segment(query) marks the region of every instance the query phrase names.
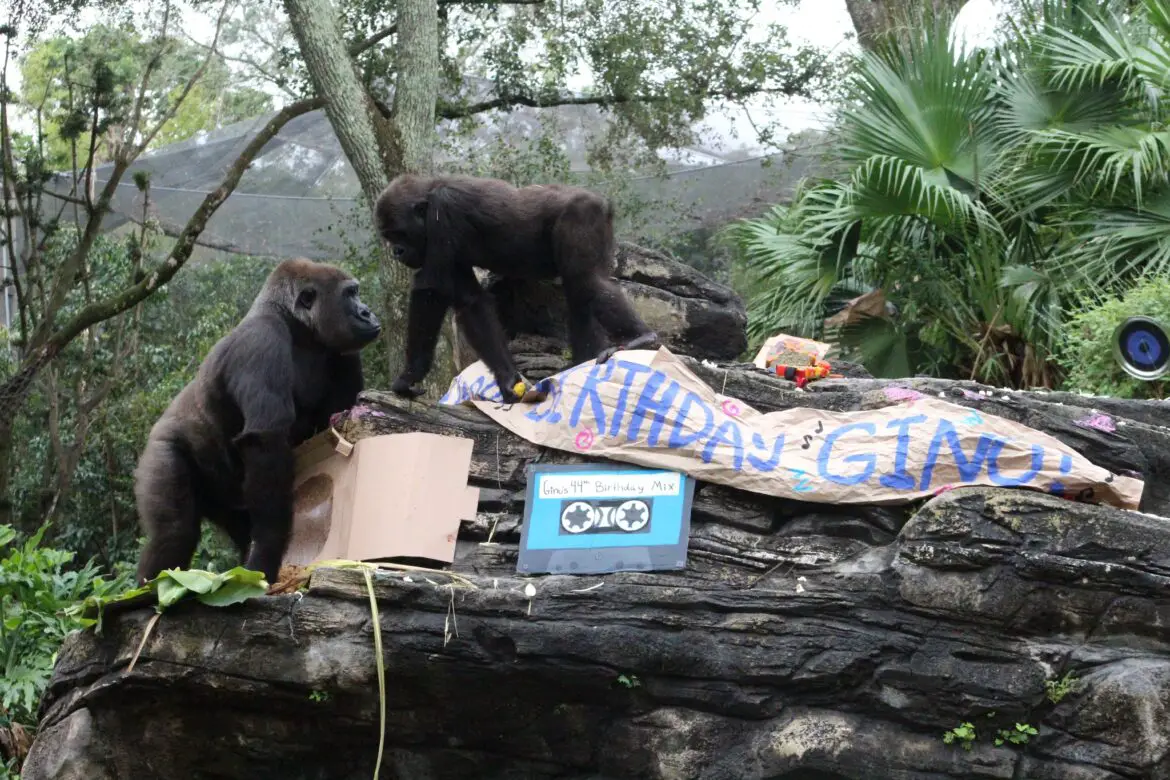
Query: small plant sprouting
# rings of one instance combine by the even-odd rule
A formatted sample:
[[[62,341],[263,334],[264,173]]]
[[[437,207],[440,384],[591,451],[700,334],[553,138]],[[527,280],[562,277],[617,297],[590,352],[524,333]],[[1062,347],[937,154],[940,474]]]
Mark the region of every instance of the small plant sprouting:
[[[994,742],[996,746],[1001,746],[1006,742],[1017,745],[1027,744],[1031,736],[1038,735],[1038,730],[1028,724],[1015,723],[1014,729],[999,729],[997,737]]]
[[[957,740],[964,750],[971,751],[971,746],[977,736],[975,728],[971,722],[963,722],[959,726],[944,733],[943,738],[944,743],[948,744],[952,744]]]
[[[628,688],[634,688],[642,686],[636,675],[630,675],[628,676],[623,674],[618,677],[617,681],[624,686]]]
[[[329,700],[330,696],[328,692],[313,690],[309,696],[309,700],[316,702],[326,702]]]
[[[1062,699],[1070,693],[1074,692],[1081,680],[1074,676],[1072,672],[1068,672],[1063,677],[1058,680],[1045,680],[1046,695],[1049,700],[1055,704],[1059,703]]]

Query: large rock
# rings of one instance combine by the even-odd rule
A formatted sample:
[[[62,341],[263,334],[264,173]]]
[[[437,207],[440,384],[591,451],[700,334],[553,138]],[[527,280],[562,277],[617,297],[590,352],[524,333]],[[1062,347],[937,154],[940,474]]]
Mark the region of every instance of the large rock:
[[[674,352],[712,360],[735,360],[747,348],[746,327],[747,318],[742,300],[733,290],[709,279],[696,270],[665,254],[623,242],[617,246],[615,277],[647,325],[658,333],[664,345]],[[536,281],[504,278],[488,274],[485,287],[494,298],[497,311],[519,362],[533,361],[535,356],[550,357],[545,374],[561,370],[569,364],[564,357],[569,348],[566,302],[559,281]],[[477,359],[460,335],[457,351],[457,366],[461,370]],[[521,369],[538,379],[544,362],[537,360]]]
[[[381,777],[417,780],[471,778],[704,778],[1005,778],[1104,780],[1170,778],[1170,520],[1170,466],[1170,405],[1015,392],[945,381],[828,380],[800,389],[760,372],[688,362],[705,380],[765,410],[801,406],[853,410],[891,403],[885,391],[894,383],[1023,422],[1052,434],[1102,466],[1139,473],[1148,481],[1141,513],[1081,504],[1026,490],[971,488],[949,491],[916,506],[817,506],[701,484],[694,503],[688,567],[678,572],[520,578],[514,574],[526,464],[580,460],[521,441],[472,409],[438,408],[369,391],[362,400],[381,413],[345,422],[344,436],[422,429],[473,438],[472,481],[483,489],[479,516],[461,529],[454,568],[466,581],[435,573],[380,571],[375,584],[386,677],[386,751]],[[24,770],[23,780],[143,778],[370,778],[378,743],[379,698],[369,597],[359,572],[322,568],[303,593],[256,599],[230,609],[185,605],[163,614],[132,672],[126,670],[152,612],[143,609],[108,619],[103,634],[76,634],[64,645],[41,711],[40,731]],[[994,745],[997,732],[1020,723],[1038,730],[1025,745]],[[943,741],[944,732],[970,722],[978,735],[970,750]]]

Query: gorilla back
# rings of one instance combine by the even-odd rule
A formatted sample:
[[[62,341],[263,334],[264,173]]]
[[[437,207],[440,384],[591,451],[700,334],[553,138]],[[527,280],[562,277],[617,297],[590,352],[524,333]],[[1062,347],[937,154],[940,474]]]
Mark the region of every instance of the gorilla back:
[[[245,318],[208,353],[194,378],[175,398],[152,429],[134,476],[139,521],[148,538],[138,566],[139,582],[149,580],[164,569],[189,567],[199,539],[203,517],[225,529],[249,569],[262,571],[271,585],[275,583],[288,540],[292,516],[293,448],[328,425],[329,416],[352,406],[364,383],[359,352],[382,332],[377,318],[359,298],[357,281],[339,268],[302,259],[284,261],[272,271]]]

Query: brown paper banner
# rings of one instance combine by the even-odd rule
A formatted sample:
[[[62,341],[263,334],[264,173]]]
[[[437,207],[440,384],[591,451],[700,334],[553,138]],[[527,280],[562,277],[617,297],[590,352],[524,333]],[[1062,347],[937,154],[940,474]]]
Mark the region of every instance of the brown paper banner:
[[[579,454],[683,472],[698,479],[763,494],[819,503],[903,503],[959,486],[979,485],[1035,489],[1079,500],[1137,510],[1144,486],[1142,480],[1110,474],[1051,436],[1013,421],[910,392],[903,402],[877,410],[842,412],[797,408],[763,414],[740,400],[715,392],[666,349],[622,351],[601,366],[590,361],[550,377],[551,393],[540,403],[504,405],[495,382],[482,362],[476,362],[455,378],[440,403],[473,405],[505,428],[535,444]]]

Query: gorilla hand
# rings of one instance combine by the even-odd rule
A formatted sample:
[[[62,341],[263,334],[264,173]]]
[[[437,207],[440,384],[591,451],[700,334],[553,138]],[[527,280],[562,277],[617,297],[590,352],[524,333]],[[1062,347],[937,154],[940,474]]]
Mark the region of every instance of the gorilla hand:
[[[412,400],[424,394],[424,390],[415,387],[413,382],[408,374],[403,374],[393,381],[391,388],[391,392],[398,396]]]

